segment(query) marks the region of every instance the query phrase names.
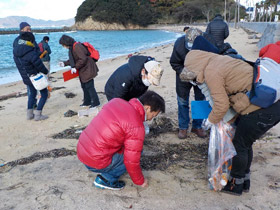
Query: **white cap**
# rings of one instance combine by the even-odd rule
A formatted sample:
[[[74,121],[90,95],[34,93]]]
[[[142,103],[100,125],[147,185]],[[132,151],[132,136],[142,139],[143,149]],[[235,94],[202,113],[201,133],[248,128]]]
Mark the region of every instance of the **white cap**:
[[[160,80],[163,73],[163,70],[160,65],[157,61],[151,60],[153,61],[149,61],[144,64],[144,68],[148,71],[148,79],[150,83],[158,86],[160,84]]]

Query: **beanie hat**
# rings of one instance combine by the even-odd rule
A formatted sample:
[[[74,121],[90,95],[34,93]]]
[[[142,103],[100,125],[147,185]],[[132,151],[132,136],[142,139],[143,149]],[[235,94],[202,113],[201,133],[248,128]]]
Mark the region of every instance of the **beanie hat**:
[[[158,86],[160,84],[160,80],[163,73],[163,70],[160,65],[157,61],[152,60],[150,61],[149,61],[144,64],[144,68],[148,71],[148,81],[152,84]]]
[[[31,26],[26,22],[21,22],[19,26],[20,27],[20,31],[21,30],[27,26]]]

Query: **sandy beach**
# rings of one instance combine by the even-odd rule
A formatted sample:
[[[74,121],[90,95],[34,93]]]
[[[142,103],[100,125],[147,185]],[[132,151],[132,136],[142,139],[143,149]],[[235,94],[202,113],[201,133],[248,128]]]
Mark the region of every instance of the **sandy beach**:
[[[280,209],[279,195],[280,191],[280,136],[279,125],[270,130],[263,138],[254,144],[254,156],[252,168],[250,192],[238,197],[209,190],[207,182],[207,149],[209,139],[200,139],[191,134],[186,140],[177,139],[177,104],[175,86],[175,72],[168,63],[173,47],[173,43],[138,52],[130,52],[134,54],[148,55],[156,58],[161,64],[164,70],[160,86],[148,88],[163,96],[166,102],[166,113],[160,116],[151,126],[154,130],[145,141],[142,163],[144,174],[149,179],[149,187],[144,189],[133,184],[128,175],[121,177],[126,183],[126,187],[120,191],[101,190],[92,186],[96,174],[89,172],[77,158],[75,152],[79,134],[94,116],[95,112],[87,117],[79,117],[70,113],[70,117],[64,117],[70,110],[77,112],[82,108],[78,107],[82,102],[82,91],[78,78],[63,83],[62,72],[51,73],[52,85],[54,89],[44,108],[43,113],[49,116],[48,120],[38,122],[26,120],[26,106],[27,102],[26,87],[21,81],[0,86],[0,96],[11,96],[0,100],[0,163],[10,163],[0,168],[0,209],[95,209],[239,209]],[[242,29],[230,28],[230,34],[226,41],[244,57],[248,60],[255,61],[258,55],[257,39],[248,39],[248,34]],[[104,86],[111,73],[121,65],[127,62],[127,55],[98,62],[99,74],[95,79],[95,86],[102,105],[107,102],[104,92]],[[159,29],[183,31],[183,27],[176,28],[170,26]],[[204,31],[205,27],[199,27]]]

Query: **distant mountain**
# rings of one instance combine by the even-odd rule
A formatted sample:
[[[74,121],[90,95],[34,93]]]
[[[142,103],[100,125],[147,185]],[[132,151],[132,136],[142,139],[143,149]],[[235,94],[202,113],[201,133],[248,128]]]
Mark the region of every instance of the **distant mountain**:
[[[24,21],[29,23],[30,24],[32,28],[47,27],[57,27],[70,26],[74,25],[75,21],[74,18],[69,19],[65,20],[60,20],[56,21],[48,20],[35,19],[25,16],[7,16],[9,17],[1,18],[0,19],[0,28],[18,28],[20,23]]]

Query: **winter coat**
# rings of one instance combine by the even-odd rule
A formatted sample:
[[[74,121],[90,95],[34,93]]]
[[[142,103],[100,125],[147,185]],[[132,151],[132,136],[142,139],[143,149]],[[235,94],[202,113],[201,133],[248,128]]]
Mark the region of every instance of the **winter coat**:
[[[72,51],[69,53],[72,53],[75,64],[74,65],[76,66],[72,66],[70,67],[74,67],[78,70],[80,81],[83,83],[85,83],[96,77],[99,70],[94,60],[90,57],[89,58],[89,53],[87,49],[81,43],[77,42],[76,42],[73,47],[71,46],[69,50]],[[66,65],[70,65],[70,61],[69,60],[63,63]]]
[[[187,54],[185,64],[186,68],[190,71],[194,72],[197,76],[196,81],[199,83],[207,82],[206,83],[209,89],[214,102],[211,112],[208,117],[210,122],[217,123],[221,121],[230,106],[238,113],[243,114],[247,114],[260,108],[250,103],[248,96],[246,95],[246,91],[250,91],[252,86],[253,76],[253,67],[249,64],[241,60],[232,58],[228,56],[219,55],[208,52],[197,50],[192,50]]]
[[[135,184],[140,185],[144,184],[144,178],[140,164],[141,155],[145,133],[143,122],[145,118],[145,114],[144,107],[138,99],[132,99],[128,102],[120,98],[116,98],[107,103],[98,114],[90,123],[85,130],[81,133],[77,147],[77,155],[80,161],[86,165],[96,169],[102,169],[111,164],[113,155],[116,153],[124,153],[124,163],[128,173]]]
[[[229,36],[229,31],[227,23],[224,22],[221,16],[218,16],[214,18],[214,20],[209,23],[207,27],[206,32],[212,35],[215,39],[217,43],[218,48],[219,47],[223,44],[225,39]]]
[[[267,45],[261,49],[259,53],[259,57],[263,57],[262,58],[266,57],[274,60],[275,62],[280,63],[280,41],[276,42],[275,44],[271,44]]]
[[[185,87],[187,83],[180,80],[179,76],[182,71],[184,67],[184,61],[186,56],[189,51],[185,46],[185,36],[182,36],[177,39],[174,45],[172,53],[170,59],[170,65],[171,65],[173,70],[175,70],[176,74],[176,92],[179,97],[183,98],[185,94]]]
[[[43,40],[41,42],[43,45],[43,49],[47,51],[47,52],[43,58],[40,59],[44,62],[49,62],[50,61],[50,57],[51,51],[49,44]]]
[[[14,40],[13,47],[13,53],[14,57],[13,57],[19,72],[23,80],[24,84],[28,85],[32,85],[31,80],[30,82],[29,76],[34,75],[40,72],[47,74],[48,70],[44,65],[39,57],[39,54],[36,43],[33,43],[33,46],[26,45],[26,41],[22,40],[21,34]]]
[[[145,63],[152,59],[151,57],[143,56],[133,56],[129,59],[128,63],[121,66],[112,74],[106,83],[105,88],[105,93],[107,97],[108,101],[114,98],[121,98],[128,101],[129,100],[133,98],[136,98],[140,96],[147,91],[148,87],[142,82],[142,77],[141,72],[144,67],[144,63]]]

